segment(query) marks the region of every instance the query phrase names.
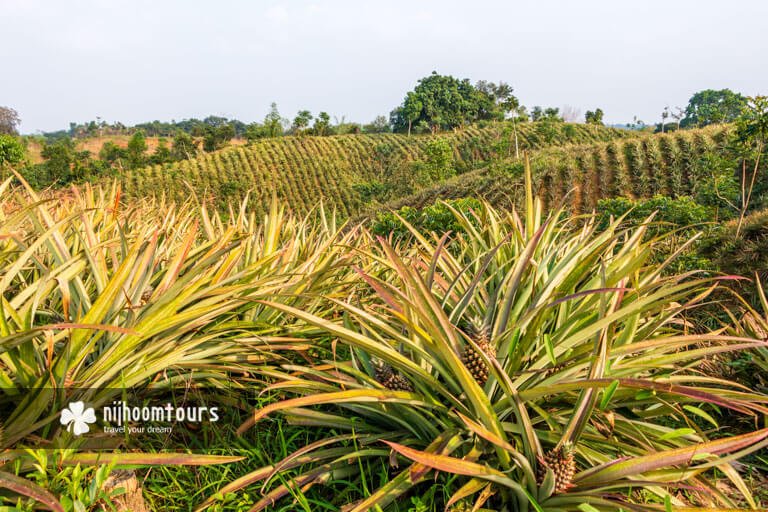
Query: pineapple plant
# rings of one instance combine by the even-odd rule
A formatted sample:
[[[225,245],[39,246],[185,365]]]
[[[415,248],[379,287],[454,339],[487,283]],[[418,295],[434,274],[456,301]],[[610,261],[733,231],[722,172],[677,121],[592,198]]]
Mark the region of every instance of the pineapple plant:
[[[546,453],[544,457],[540,457],[537,475],[537,483],[541,485],[549,468],[554,472],[554,481],[553,494],[559,494],[565,492],[572,486],[572,481],[576,471],[575,458],[575,450],[572,443],[564,442]]]
[[[488,378],[490,369],[488,365],[483,359],[476,349],[471,345],[467,344],[464,349],[462,356],[462,362],[469,371],[480,386],[484,385]],[[473,325],[468,330],[468,334],[472,340],[484,353],[488,358],[492,359],[496,357],[496,349],[491,340],[491,332],[489,327],[478,328]]]
[[[374,374],[374,379],[388,389],[394,391],[405,391],[412,392],[413,388],[406,378],[401,375],[397,374],[393,371],[392,367],[382,361],[377,360],[373,362]]]
[[[695,369],[700,360],[729,342],[717,331],[705,331],[707,340],[700,352],[679,350],[689,343],[686,331],[668,322],[669,316],[679,317],[705,297],[713,282],[684,275],[665,277],[650,259],[658,240],[645,236],[646,226],[623,228],[621,219],[614,219],[607,228],[556,212],[543,219],[543,204],[534,200],[530,167],[526,165],[526,215],[499,213],[487,204],[469,214],[452,208],[457,223],[468,227],[475,217],[485,222],[435,246],[433,233],[414,231],[414,241],[393,246],[386,239],[370,237],[370,251],[362,256],[365,269],[357,273],[371,292],[334,302],[346,315],[333,320],[277,303],[269,306],[308,324],[317,343],[333,337],[351,356],[302,367],[292,363],[265,367],[264,375],[275,379],[288,395],[279,402],[257,409],[237,430],[242,433],[274,413],[297,422],[330,429],[319,443],[315,438],[280,462],[259,468],[226,487],[227,493],[262,484],[266,494],[251,510],[270,510],[278,499],[290,499],[297,485],[349,475],[362,487],[359,464],[375,463],[391,470],[391,476],[359,501],[348,500],[346,510],[393,509],[411,493],[422,492],[427,484],[444,490],[434,494],[435,510],[446,510],[460,501],[503,511],[580,511],[585,503],[598,512],[659,510],[647,505],[646,491],[662,497],[669,486],[675,492],[681,485],[714,486],[706,472],[680,467],[702,452],[722,459],[705,462],[709,468],[759,450],[768,435],[768,429],[713,439],[694,433],[676,436],[676,425],[669,425],[669,404],[681,411],[693,392],[734,411],[761,412],[763,407],[755,398],[726,388],[720,379],[702,377]],[[417,391],[407,396],[384,391],[371,377],[393,390],[401,371]],[[547,370],[558,363],[567,363],[567,378],[544,377]],[[712,503],[733,511],[731,498],[712,494]],[[611,425],[611,441],[596,433],[597,420]],[[687,502],[668,492],[673,509],[684,510]],[[748,500],[753,498],[735,471],[731,475]],[[199,509],[216,506],[220,494],[210,496]],[[486,383],[491,362],[499,385]],[[494,325],[494,338],[473,326]],[[312,457],[307,466],[294,467],[298,457]],[[642,418],[618,412],[643,409]],[[672,376],[676,380],[664,392],[657,391]],[[276,467],[283,467],[283,479],[272,479]],[[577,473],[573,447],[578,447],[580,469]],[[353,427],[355,432],[339,434],[338,426]],[[487,384],[482,388],[472,385],[473,377]],[[731,347],[743,347],[743,337]]]

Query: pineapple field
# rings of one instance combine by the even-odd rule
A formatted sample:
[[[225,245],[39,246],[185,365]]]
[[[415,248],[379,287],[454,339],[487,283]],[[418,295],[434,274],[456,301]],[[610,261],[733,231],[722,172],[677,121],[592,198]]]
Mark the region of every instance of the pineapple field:
[[[585,212],[599,194],[631,196],[684,192],[697,181],[696,152],[719,148],[725,131],[712,129],[670,135],[637,137],[537,150],[524,159],[521,177],[512,169],[484,170],[483,181],[499,180],[499,192],[518,179],[521,193],[508,189],[508,209],[499,201],[477,200],[468,211],[443,203],[458,233],[428,231],[408,224],[409,238],[395,243],[324,205],[287,208],[274,196],[266,213],[252,207],[247,197],[223,212],[202,202],[174,203],[167,194],[126,199],[119,183],[71,188],[67,195],[38,193],[18,175],[0,184],[0,375],[3,384],[0,495],[8,510],[128,510],[199,511],[404,511],[421,510],[531,512],[686,511],[764,509],[759,470],[768,444],[768,395],[714,371],[718,366],[766,361],[765,317],[758,309],[711,301],[735,278],[694,271],[674,273],[664,237],[650,236],[654,214],[633,226],[622,216],[603,222]],[[105,413],[122,400],[214,403],[218,421],[201,426],[188,419],[156,434],[109,435],[113,419]],[[264,143],[275,163],[309,140]],[[208,163],[220,167],[255,148],[239,148],[210,155]],[[461,179],[481,179],[478,171],[447,181],[433,197],[449,197]],[[114,475],[131,484],[112,492]]]
[[[589,212],[594,210],[600,200],[614,197],[645,198],[657,195],[674,196],[691,195],[704,180],[710,177],[710,171],[701,159],[706,155],[726,153],[728,144],[728,129],[720,126],[665,134],[660,134],[539,149],[530,155],[535,189],[547,207],[556,207],[562,203],[572,212]],[[510,209],[514,204],[520,205],[523,197],[523,162],[518,160],[500,172],[479,169],[450,179],[393,202],[389,206],[396,209],[404,206],[423,207],[439,200],[473,197],[481,197],[499,207]]]
[[[183,202],[193,193],[201,200],[211,199],[218,207],[226,209],[228,203],[237,203],[248,194],[248,207],[260,215],[267,212],[274,196],[296,213],[306,213],[321,201],[328,207],[347,217],[359,214],[369,207],[354,186],[374,180],[383,180],[387,174],[387,165],[395,162],[400,165],[425,160],[425,150],[431,141],[444,140],[450,145],[455,165],[464,170],[471,170],[494,159],[505,159],[515,154],[514,133],[508,125],[499,123],[485,128],[470,127],[454,133],[439,135],[416,135],[409,137],[399,134],[349,135],[321,137],[305,137],[295,136],[260,140],[246,146],[236,146],[172,164],[151,166],[122,172],[120,181],[126,197],[138,198],[153,194],[163,194],[170,199]],[[592,143],[633,138],[633,132],[603,127],[564,123],[553,133],[540,123],[522,123],[517,126],[518,151],[533,150],[553,145]]]
[[[765,94],[768,2],[556,2],[371,2],[306,0],[257,2],[87,2],[65,1],[3,2],[0,19],[3,77],[0,98],[0,512],[768,512],[768,98]]]

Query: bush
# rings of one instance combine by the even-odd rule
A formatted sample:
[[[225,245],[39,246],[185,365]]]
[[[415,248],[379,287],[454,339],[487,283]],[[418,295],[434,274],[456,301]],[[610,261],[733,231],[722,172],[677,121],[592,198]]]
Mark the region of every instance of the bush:
[[[713,218],[713,212],[711,208],[698,203],[692,198],[688,196],[673,198],[665,196],[657,195],[650,199],[637,201],[623,197],[608,199],[602,199],[598,201],[597,211],[602,226],[608,226],[610,216],[616,218],[626,214],[624,222],[632,226],[636,226],[644,222],[654,212],[658,212],[654,220],[655,224],[650,231],[656,235],[662,235],[685,227],[683,234],[688,234],[703,229],[702,224],[709,223]]]
[[[646,238],[657,237],[665,237],[656,246],[652,259],[655,263],[660,264],[667,259],[700,231],[704,233],[704,240],[712,230],[713,208],[696,203],[689,195],[674,198],[658,195],[648,200],[634,201],[625,197],[611,199],[599,200],[597,210],[600,226],[605,227],[609,225],[611,217],[616,218],[625,214],[624,224],[636,227],[646,222],[650,215],[656,212],[653,222],[649,227]],[[709,271],[710,274],[718,269],[717,265],[704,255],[698,252],[701,241],[697,241],[675,257],[665,270],[668,275],[693,271]]]
[[[442,181],[451,176],[455,175],[455,171],[452,167],[453,161],[453,150],[450,144],[447,140],[440,138],[428,142],[424,151],[427,157],[427,171],[431,180],[436,181]]]
[[[737,221],[733,220],[714,230],[711,236],[702,242],[699,252],[705,257],[710,258],[724,273],[749,277],[754,277],[756,271],[764,283],[768,281],[768,210],[764,210],[745,217],[738,237],[736,235]]]
[[[482,210],[482,203],[473,197],[454,200],[442,201],[421,209],[417,209],[406,206],[394,213],[388,212],[379,214],[371,227],[373,234],[386,237],[391,235],[393,240],[402,240],[407,238],[412,234],[398,216],[419,231],[436,233],[439,237],[448,232],[463,233],[467,231],[454,212],[458,212],[479,226],[479,221],[475,213]]]
[[[25,155],[25,149],[23,144],[17,137],[9,135],[0,135],[0,169],[7,165],[14,166],[23,162]]]
[[[366,202],[372,201],[377,199],[381,200],[386,198],[387,194],[391,191],[392,185],[388,183],[384,183],[376,180],[373,180],[368,182],[353,184],[351,188],[359,194],[361,201]]]

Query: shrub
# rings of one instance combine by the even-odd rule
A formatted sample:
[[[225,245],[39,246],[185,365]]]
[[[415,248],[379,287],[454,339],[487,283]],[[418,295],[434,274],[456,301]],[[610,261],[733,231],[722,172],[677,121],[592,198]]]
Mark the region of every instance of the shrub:
[[[353,183],[352,188],[359,196],[362,202],[367,202],[377,199],[384,200],[392,189],[392,185],[388,183],[384,183],[376,180],[366,182],[354,184]]]
[[[435,234],[439,237],[448,232],[459,233],[464,233],[466,224],[458,219],[471,219],[472,225],[479,225],[480,221],[476,213],[482,211],[482,204],[479,200],[472,198],[442,201],[421,209],[417,209],[406,206],[393,213],[387,212],[379,214],[373,223],[371,229],[376,236],[391,237],[394,241],[406,239],[413,233],[403,222],[403,220],[419,232],[430,232]],[[455,212],[461,213],[458,217]]]
[[[636,201],[625,197],[598,200],[597,212],[600,217],[600,226],[608,226],[611,217],[616,218],[624,216],[624,222],[631,226],[637,226],[647,220],[653,213],[657,211],[651,231],[655,235],[663,235],[683,228],[683,236],[702,229],[706,223],[710,223],[714,216],[711,208],[697,203],[693,198],[686,196],[672,198],[665,196],[657,195],[649,199]]]
[[[768,282],[768,210],[763,210],[745,217],[740,233],[736,236],[737,226],[737,221],[733,220],[715,229],[710,237],[704,240],[699,251],[703,256],[709,258],[725,273],[752,278],[757,273],[764,282]]]

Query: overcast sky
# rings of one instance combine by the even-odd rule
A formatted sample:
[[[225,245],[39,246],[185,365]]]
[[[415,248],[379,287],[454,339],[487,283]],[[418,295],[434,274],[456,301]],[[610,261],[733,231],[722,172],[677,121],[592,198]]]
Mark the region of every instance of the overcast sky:
[[[323,110],[338,118],[366,122],[393,109],[420,78],[434,70],[459,77],[510,82],[522,104],[589,109],[602,108],[609,123],[629,122],[635,115],[646,122],[657,121],[664,106],[684,106],[693,92],[708,88],[729,88],[748,95],[768,94],[768,34],[763,27],[768,13],[767,0],[675,0],[631,2],[612,0],[461,1],[406,0],[172,1],[0,0],[0,104],[15,108],[22,118],[24,134],[66,128],[71,120],[81,122],[97,118],[130,123],[221,115],[248,121],[261,120],[274,100],[284,117],[293,117],[298,109]]]

